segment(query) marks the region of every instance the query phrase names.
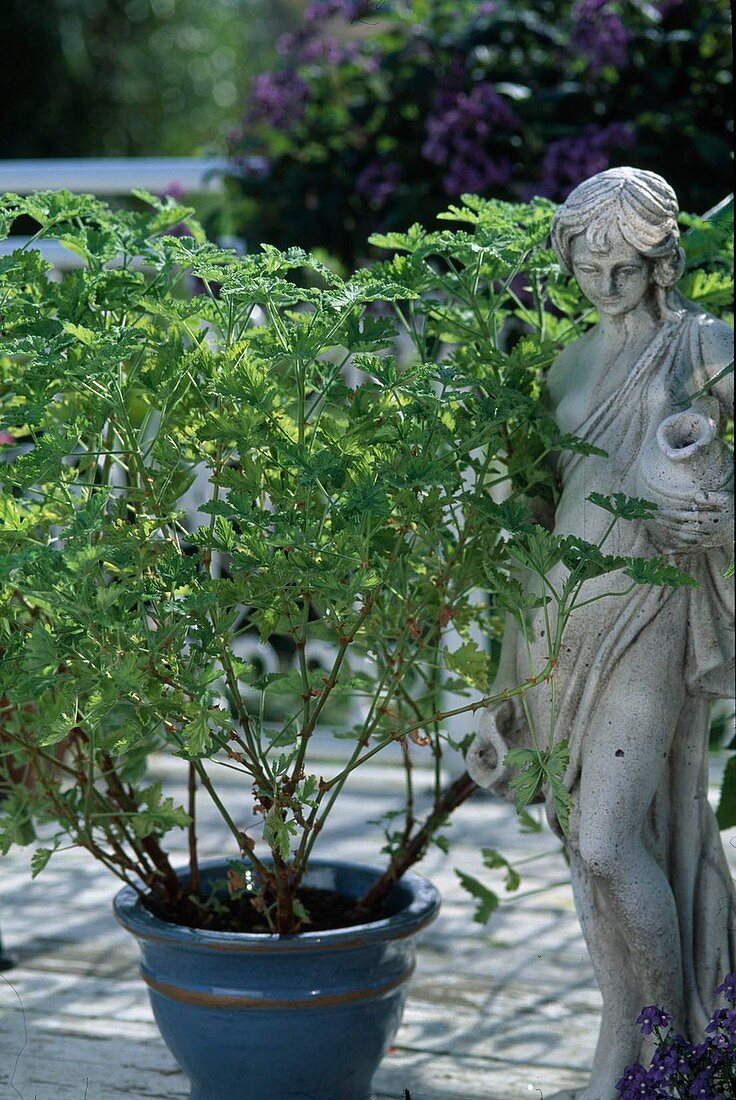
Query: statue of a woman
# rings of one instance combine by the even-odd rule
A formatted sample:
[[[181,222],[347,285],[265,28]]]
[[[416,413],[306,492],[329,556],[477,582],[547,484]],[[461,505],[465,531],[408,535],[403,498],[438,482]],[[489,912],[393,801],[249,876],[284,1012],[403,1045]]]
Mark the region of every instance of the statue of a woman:
[[[732,375],[709,384],[733,359],[732,329],[684,299],[673,289],[683,270],[675,193],[661,176],[621,167],[601,173],[576,188],[555,216],[551,239],[563,269],[572,272],[600,317],[597,325],[563,351],[549,372],[548,393],[558,425],[605,452],[605,456],[564,453],[559,460],[562,488],[555,519],[555,533],[600,541],[612,516],[588,499],[592,492],[646,498],[658,506],[653,518],[618,521],[603,548],[609,554],[643,557],[664,556],[697,578],[699,588],[636,585],[627,595],[610,595],[579,607],[567,622],[553,681],[527,691],[527,714],[511,700],[487,712],[468,757],[468,770],[481,786],[505,792],[509,773],[502,761],[507,747],[524,743],[530,720],[538,735],[568,739],[570,760],[565,782],[572,798],[567,846],[577,909],[603,997],[602,1023],[590,1083],[575,1100],[615,1100],[623,1068],[646,1055],[635,1021],[643,1005],[667,1006],[677,1030],[696,1042],[714,1006],[714,987],[736,967],[736,894],[707,794],[707,749],[710,701],[733,693],[733,589],[727,573],[733,537],[733,475],[718,433],[720,411],[729,415],[733,401]],[[529,651],[520,629],[508,629],[496,689],[523,681],[529,673]],[[550,648],[541,611],[529,619],[528,639],[535,667],[543,668]],[[630,587],[628,579],[617,572],[585,583],[584,599]],[[566,574],[561,563],[549,578],[554,583]]]

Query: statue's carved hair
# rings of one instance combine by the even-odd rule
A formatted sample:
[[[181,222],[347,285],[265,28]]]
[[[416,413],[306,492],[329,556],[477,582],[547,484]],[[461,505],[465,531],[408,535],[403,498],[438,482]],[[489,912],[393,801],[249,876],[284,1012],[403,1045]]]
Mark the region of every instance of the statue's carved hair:
[[[684,271],[684,255],[679,243],[680,237],[677,219],[679,210],[675,192],[663,178],[653,172],[627,167],[604,171],[582,183],[574,189],[556,213],[551,230],[552,245],[564,270],[571,274],[571,247],[575,238],[582,235],[591,250],[606,252],[610,246],[609,237],[611,227],[616,226],[625,240],[642,256],[652,261],[652,279],[659,286],[666,289],[674,286]]]

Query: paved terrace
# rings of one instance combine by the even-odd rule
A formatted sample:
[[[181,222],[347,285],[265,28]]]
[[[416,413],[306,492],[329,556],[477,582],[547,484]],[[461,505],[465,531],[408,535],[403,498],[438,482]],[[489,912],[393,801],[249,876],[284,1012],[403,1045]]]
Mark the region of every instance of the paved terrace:
[[[376,1100],[403,1100],[405,1088],[414,1100],[542,1100],[559,1088],[579,1085],[591,1061],[600,1001],[576,918],[565,863],[550,832],[522,836],[512,808],[485,796],[473,799],[455,815],[449,856],[434,847],[423,867],[444,893],[442,913],[423,938],[403,1025],[378,1074]],[[0,1100],[185,1100],[188,1084],[159,1037],[137,969],[137,945],[114,921],[110,906],[117,882],[80,852],[60,852],[38,880],[30,881],[26,850],[0,861],[0,921],[4,944],[18,965],[0,977]],[[398,769],[386,763],[359,772],[331,829],[324,834],[321,853],[369,861],[379,849],[376,827],[365,824],[395,795],[400,800],[401,780]],[[472,921],[473,902],[459,885],[453,869],[458,867],[494,885],[494,875],[481,869],[480,846],[496,847],[518,865],[523,877],[519,892],[506,898],[485,929]],[[228,836],[216,821],[203,819],[200,831],[206,857],[229,849]],[[234,772],[219,774],[232,805],[239,792]],[[724,837],[736,869],[736,829]],[[495,876],[498,894],[504,894],[500,876]]]

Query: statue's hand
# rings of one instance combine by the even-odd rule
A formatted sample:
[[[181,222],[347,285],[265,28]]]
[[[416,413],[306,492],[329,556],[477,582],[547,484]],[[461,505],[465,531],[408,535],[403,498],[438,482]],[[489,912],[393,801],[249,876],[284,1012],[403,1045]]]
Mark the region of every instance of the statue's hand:
[[[511,776],[511,769],[502,762],[512,745],[508,741],[516,722],[516,699],[508,699],[494,705],[485,710],[481,719],[478,731],[467,754],[466,767],[472,779],[482,788],[504,795],[506,787]]]
[[[733,539],[734,507],[734,498],[732,493],[725,491],[700,491],[693,498],[676,502],[672,505],[660,505],[652,524],[652,531],[655,542],[661,550],[677,550],[694,553],[703,550],[730,545]]]

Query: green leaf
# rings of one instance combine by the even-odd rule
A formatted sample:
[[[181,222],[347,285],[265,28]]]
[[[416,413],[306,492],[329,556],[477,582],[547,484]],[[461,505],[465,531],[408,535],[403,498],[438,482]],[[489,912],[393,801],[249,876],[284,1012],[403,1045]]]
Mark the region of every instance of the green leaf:
[[[400,373],[397,367],[396,357],[392,355],[381,356],[372,354],[363,353],[353,356],[354,366],[365,373],[373,376],[382,386],[391,387],[396,385],[400,379]]]
[[[41,621],[37,621],[34,625],[30,638],[25,647],[22,663],[24,670],[33,673],[46,674],[55,672],[60,662],[59,656],[54,638],[50,630],[45,627]]]
[[[25,786],[17,785],[6,794],[0,805],[0,853],[6,854],[12,845],[24,846],[34,842],[36,838],[36,834],[31,806],[31,793]]]
[[[518,814],[520,826],[522,834],[537,834],[544,831],[544,827],[540,821],[534,817],[526,810],[522,809]]]
[[[23,530],[30,518],[29,514],[22,510],[18,502],[12,496],[3,493],[0,497],[0,534],[11,532],[17,533]]]
[[[232,551],[236,548],[238,541],[234,528],[230,521],[221,516],[217,516],[214,525],[214,537],[213,542],[217,549],[221,550],[228,553]]]
[[[426,232],[420,224],[414,223],[405,233],[397,232],[392,232],[384,234],[374,233],[369,238],[369,243],[379,248],[410,252],[414,252],[422,244],[426,237]]]
[[[572,804],[571,796],[564,782],[564,778],[569,762],[569,746],[567,740],[560,740],[545,756],[543,765],[552,793],[557,817],[563,833],[567,835],[569,824],[569,816]]]
[[[516,891],[519,887],[521,880],[519,874],[512,866],[508,860],[504,857],[495,849],[483,848],[481,851],[484,866],[490,870],[499,869],[505,870],[505,875],[504,879],[505,887],[508,892]]]
[[[98,341],[98,336],[94,331],[81,325],[68,322],[64,322],[63,327],[66,332],[75,337],[82,345],[93,347]]]
[[[520,533],[515,540],[508,545],[508,552],[510,556],[542,577],[546,576],[557,563],[562,560],[565,550],[565,544],[564,540],[552,534],[539,525],[535,525],[531,531]]]
[[[390,513],[391,507],[384,487],[372,481],[363,480],[354,485],[347,493],[341,509],[344,517],[361,521],[366,517],[377,519],[385,519]]]
[[[130,818],[134,831],[138,837],[144,838],[155,833],[164,833],[173,828],[186,828],[190,823],[191,819],[182,807],[176,807],[171,797],[163,797],[161,783],[156,783],[138,793],[139,801],[145,808],[134,814]]]
[[[212,746],[212,733],[209,726],[207,710],[202,710],[199,714],[188,722],[184,727],[182,731],[187,756],[193,759],[208,755]]]
[[[649,519],[656,515],[657,505],[645,499],[630,497],[620,493],[609,495],[592,492],[586,499],[619,518],[630,520],[635,519]]]
[[[699,582],[690,574],[662,558],[630,558],[623,572],[637,583],[661,586],[684,587],[699,588]]]
[[[545,771],[540,760],[537,756],[534,760],[530,761],[518,772],[513,777],[510,784],[515,791],[515,808],[518,813],[537,798],[542,790],[545,777]],[[513,763],[509,759],[510,754],[506,754],[504,762],[509,764]]]
[[[530,763],[538,760],[539,756],[538,752],[534,749],[514,748],[507,753],[504,759],[504,763],[512,767],[523,767]]]
[[[298,828],[294,820],[283,820],[279,809],[272,809],[267,816],[264,829],[264,838],[273,852],[278,854],[285,863],[290,859],[292,838],[298,837]]]
[[[621,569],[629,559],[616,556],[603,554],[597,546],[575,536],[566,536],[564,540],[564,549],[563,560],[568,569],[575,572],[576,577],[580,580],[588,580]]]
[[[475,877],[455,868],[455,872],[462,886],[478,903],[475,909],[473,920],[480,924],[485,925],[498,907],[499,901],[498,895],[485,886]]]
[[[513,615],[517,621],[521,621],[527,611],[539,608],[550,602],[551,597],[536,596],[533,592],[524,589],[518,580],[513,577],[508,577],[498,571],[493,563],[483,562],[483,568],[489,581],[494,600],[494,604]]]
[[[490,655],[480,649],[476,642],[468,639],[458,650],[445,652],[445,665],[448,670],[455,673],[467,682],[484,692],[488,684],[490,673]]]
[[[722,831],[736,826],[736,756],[731,756],[727,761],[722,782],[719,803],[716,815],[719,827]]]
[[[31,869],[32,879],[34,879],[41,873],[48,863],[58,846],[57,844],[54,848],[48,848],[42,847],[36,849],[31,857],[30,865]]]

